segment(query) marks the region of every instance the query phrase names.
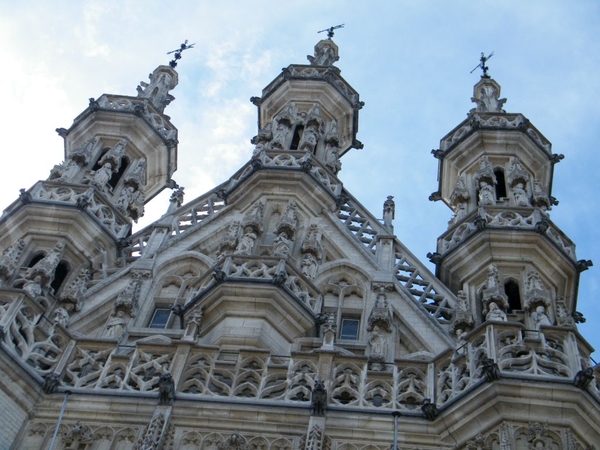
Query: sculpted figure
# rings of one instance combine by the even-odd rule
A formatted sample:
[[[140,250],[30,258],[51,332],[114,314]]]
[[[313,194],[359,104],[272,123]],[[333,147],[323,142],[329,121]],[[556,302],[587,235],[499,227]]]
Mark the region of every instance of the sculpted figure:
[[[244,233],[236,249],[235,253],[238,254],[248,255],[252,252],[257,236],[254,232],[251,227],[247,227],[244,229]]]
[[[105,163],[102,167],[96,170],[91,181],[91,184],[97,187],[101,190],[103,190],[108,182],[112,176],[112,165],[109,163]]]
[[[518,183],[511,191],[515,205],[518,206],[525,206],[523,207],[531,206],[526,192],[522,183]]]
[[[496,204],[494,188],[485,181],[480,181],[479,200],[479,205],[483,206],[488,205],[494,205]]]
[[[536,309],[531,315],[532,322],[535,326],[535,328],[539,330],[542,325],[552,325],[546,313],[545,307],[540,305]]]
[[[33,280],[28,280],[23,287],[23,290],[30,294],[32,298],[36,298],[42,295],[42,285],[41,287],[42,280],[41,275],[36,275]]]
[[[388,343],[386,338],[381,332],[379,327],[375,326],[373,330],[370,334],[369,341],[371,352],[370,354],[371,358],[376,358],[380,360],[385,360],[387,355],[388,347]]]
[[[314,255],[310,253],[306,253],[303,257],[301,265],[301,269],[303,274],[307,277],[313,279],[316,275],[318,265],[317,261]]]
[[[127,324],[127,319],[124,311],[119,311],[111,318],[110,318],[107,324],[107,328],[106,335],[107,337],[119,339],[124,332]]]
[[[489,306],[489,310],[486,316],[486,321],[507,321],[507,317],[505,312],[501,310],[495,302],[490,302]]]
[[[63,308],[58,307],[55,311],[53,320],[53,324],[56,325],[61,325],[66,328],[69,324],[69,315],[67,311]]]
[[[288,238],[287,232],[281,232],[274,241],[274,255],[277,256],[285,257],[289,255],[291,244],[292,241]]]
[[[304,131],[302,135],[302,139],[299,145],[299,149],[309,151],[314,153],[317,143],[318,139],[318,135],[316,127],[312,125],[307,127]]]

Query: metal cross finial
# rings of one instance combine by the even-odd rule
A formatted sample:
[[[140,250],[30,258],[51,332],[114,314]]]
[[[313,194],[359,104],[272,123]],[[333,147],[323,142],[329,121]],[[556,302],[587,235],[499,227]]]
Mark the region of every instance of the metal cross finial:
[[[343,28],[344,26],[344,24],[340,24],[340,25],[330,27],[330,28],[318,31],[318,33],[325,32],[327,32],[328,39],[332,39],[334,35],[334,30],[339,28]]]
[[[181,57],[181,53],[185,50],[192,48],[196,44],[189,44],[188,46],[188,40],[186,39],[184,43],[179,46],[181,47],[177,49],[169,52],[166,54],[173,54],[174,52],[174,59],[169,62],[169,65],[174,69],[177,65],[177,61],[182,58]]]
[[[481,68],[483,72],[482,77],[483,78],[489,78],[487,72],[489,69],[485,64],[487,60],[489,60],[494,54],[494,52],[492,52],[486,57],[484,53],[482,51],[480,59],[480,63],[469,73],[473,73],[476,69]]]

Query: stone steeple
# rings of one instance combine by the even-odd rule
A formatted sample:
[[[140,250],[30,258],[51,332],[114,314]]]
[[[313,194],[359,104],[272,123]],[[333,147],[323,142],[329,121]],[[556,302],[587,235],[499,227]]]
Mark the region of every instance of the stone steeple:
[[[255,147],[255,158],[261,158],[261,152],[270,150],[283,151],[297,154],[304,153],[306,161],[317,160],[336,175],[341,167],[340,157],[352,148],[362,148],[362,144],[355,139],[358,129],[358,112],[364,104],[359,99],[358,93],[341,77],[339,69],[333,65],[339,58],[338,47],[331,39],[319,41],[315,47],[314,56],[308,56],[310,65],[293,64],[283,69],[282,73],[263,90],[261,97],[252,97],[251,101],[258,107],[259,125],[259,133],[251,140]]]
[[[500,98],[501,86],[490,77],[483,77],[476,85],[471,99],[476,105],[465,120],[441,140],[440,148],[431,152],[439,161],[439,188],[429,199],[442,201],[454,212],[447,230],[439,238],[434,259],[440,279],[455,292],[461,291],[467,296],[469,306],[477,315],[477,323],[484,322],[489,314],[524,323],[529,328],[536,328],[542,319],[543,325],[562,325],[575,313],[579,273],[582,263],[577,260],[574,243],[550,220],[548,212],[557,202],[551,194],[554,166],[564,155],[552,154],[550,142],[521,114],[504,112],[505,98]]]

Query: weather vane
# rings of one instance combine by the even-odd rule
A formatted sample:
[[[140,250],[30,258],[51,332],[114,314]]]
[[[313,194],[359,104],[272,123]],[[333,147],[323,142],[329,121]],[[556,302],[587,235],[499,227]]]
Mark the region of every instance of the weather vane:
[[[174,59],[169,62],[169,65],[174,69],[177,65],[177,61],[182,58],[181,57],[181,53],[185,50],[192,48],[196,44],[189,44],[188,46],[188,40],[186,39],[184,43],[180,45],[181,46],[177,49],[169,52],[166,54],[173,54],[174,52]]]
[[[332,39],[334,35],[334,30],[339,28],[343,28],[344,26],[344,24],[340,24],[340,25],[330,27],[330,28],[318,31],[318,33],[325,32],[327,32],[328,39]]]
[[[480,62],[470,73],[472,73],[479,68],[481,68],[483,72],[482,78],[489,78],[489,77],[486,72],[490,69],[485,64],[487,60],[489,60],[494,54],[493,50],[486,58],[485,54],[483,52],[481,53]]]

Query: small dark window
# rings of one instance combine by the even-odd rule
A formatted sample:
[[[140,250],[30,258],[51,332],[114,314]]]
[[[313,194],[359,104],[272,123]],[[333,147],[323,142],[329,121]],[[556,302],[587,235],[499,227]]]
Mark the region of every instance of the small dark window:
[[[27,266],[27,267],[31,268],[32,267],[38,262],[45,257],[45,253],[42,252],[33,257]]]
[[[129,161],[127,157],[122,157],[121,159],[121,163],[118,171],[112,175],[111,179],[109,180],[108,184],[114,189],[126,170],[129,165]]]
[[[56,267],[54,275],[54,279],[51,284],[51,289],[52,287],[54,294],[58,291],[66,278],[69,272],[69,266],[67,262],[61,261]]]
[[[359,326],[360,321],[357,319],[342,319],[340,339],[351,340],[358,340]]]
[[[298,125],[295,129],[292,141],[290,146],[290,150],[297,150],[299,145],[300,140],[303,133],[304,127],[303,125]]]
[[[499,169],[498,169],[494,171],[494,174],[496,178],[497,183],[495,187],[496,191],[496,200],[507,197],[507,195],[505,179],[503,170]]]
[[[520,296],[519,287],[517,283],[512,280],[510,280],[505,283],[504,289],[505,287],[505,294],[507,295],[509,304],[509,310],[521,310],[522,308]]]
[[[161,329],[166,329],[171,313],[170,309],[166,308],[156,308],[154,312],[153,316],[149,325],[150,328]]]

